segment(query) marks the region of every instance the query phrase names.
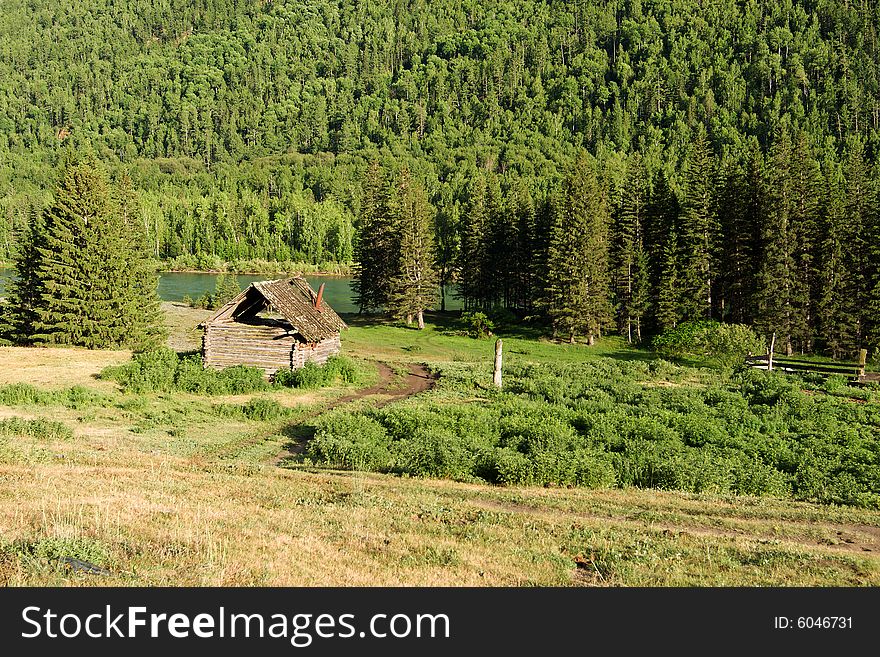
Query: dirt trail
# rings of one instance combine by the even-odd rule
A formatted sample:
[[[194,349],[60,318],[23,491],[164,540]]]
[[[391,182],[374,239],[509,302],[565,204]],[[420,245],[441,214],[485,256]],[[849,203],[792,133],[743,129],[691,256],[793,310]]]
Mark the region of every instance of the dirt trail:
[[[759,522],[742,519],[737,520],[744,526],[740,528],[721,528],[702,525],[696,520],[692,523],[654,523],[602,514],[569,513],[538,508],[522,504],[477,499],[471,502],[476,506],[490,511],[528,514],[546,517],[558,517],[568,516],[601,521],[627,527],[637,527],[661,531],[665,534],[722,537],[734,539],[759,540],[772,540],[784,544],[822,549],[831,552],[846,552],[863,554],[880,552],[880,528],[868,525],[841,523],[794,521],[774,519],[773,524],[789,526],[792,534],[778,535],[761,526]],[[823,529],[836,535],[833,544],[809,535],[809,530]]]
[[[277,465],[285,459],[301,452],[313,433],[305,423],[330,410],[371,397],[380,397],[372,404],[376,408],[430,390],[437,381],[422,364],[410,364],[408,373],[399,377],[387,363],[377,362],[379,378],[376,384],[341,397],[315,411],[299,417],[285,428],[284,433],[290,437],[290,441],[281,452],[266,461],[270,465]],[[202,454],[194,460],[204,463],[207,457],[211,460],[228,458],[244,450],[277,433],[276,429],[248,436],[246,440],[227,445],[211,454]]]
[[[393,370],[386,363],[378,362],[379,380],[375,385],[342,397],[319,410],[299,418],[289,429],[304,428],[301,432],[292,431],[290,443],[268,463],[279,465],[284,459],[300,454],[314,433],[307,427],[303,427],[304,422],[330,410],[373,396],[381,395],[383,396],[372,405],[377,408],[429,390],[434,386],[436,380],[422,364],[409,364],[409,372],[399,382]]]

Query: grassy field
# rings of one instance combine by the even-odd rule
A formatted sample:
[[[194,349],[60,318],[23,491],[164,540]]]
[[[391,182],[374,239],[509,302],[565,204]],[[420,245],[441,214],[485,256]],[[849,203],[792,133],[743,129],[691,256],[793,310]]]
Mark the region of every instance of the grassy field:
[[[761,497],[620,488],[519,487],[327,469],[289,460],[277,467],[278,457],[296,448],[332,405],[343,403],[335,412],[369,408],[400,394],[410,362],[452,366],[483,363],[489,373],[493,341],[463,337],[454,323],[435,317],[425,332],[351,317],[342,341],[347,355],[366,362],[381,361],[393,379],[361,398],[351,387],[273,390],[247,395],[209,397],[179,393],[124,394],[114,383],[95,378],[104,367],[126,361],[128,353],[54,349],[1,349],[0,363],[0,583],[12,585],[554,585],[571,586],[656,585],[880,585],[880,511]],[[504,335],[506,364],[513,367],[534,363],[558,366],[609,357],[623,361],[646,361],[652,356],[607,339],[595,347],[558,344],[522,332]],[[180,350],[197,348],[199,312],[165,304],[173,345]],[[436,391],[384,407],[390,411],[453,394],[441,385]],[[103,569],[107,574],[76,572],[65,559],[80,559]],[[697,386],[702,373],[696,370],[674,384],[683,387]],[[481,405],[486,392],[476,387],[470,401]],[[254,409],[274,408],[268,420]]]

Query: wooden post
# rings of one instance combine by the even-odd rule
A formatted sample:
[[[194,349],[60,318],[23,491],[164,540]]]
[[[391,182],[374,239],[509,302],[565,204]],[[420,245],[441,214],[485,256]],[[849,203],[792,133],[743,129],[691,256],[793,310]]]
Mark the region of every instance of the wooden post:
[[[859,366],[858,377],[860,380],[864,378],[867,356],[867,349],[860,349],[859,356]]]
[[[772,335],[771,341],[768,354],[768,368],[767,366],[768,371],[772,371],[773,367],[773,355],[775,344],[776,335],[775,331]]]
[[[496,340],[495,347],[495,353],[493,377],[493,382],[496,387],[502,388],[502,341],[500,338]]]

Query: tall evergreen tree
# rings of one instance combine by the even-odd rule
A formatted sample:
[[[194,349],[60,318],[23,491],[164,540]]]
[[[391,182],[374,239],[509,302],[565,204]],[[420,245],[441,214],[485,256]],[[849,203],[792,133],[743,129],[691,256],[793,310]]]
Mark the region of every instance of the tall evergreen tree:
[[[677,198],[670,186],[666,174],[661,171],[654,183],[646,210],[646,218],[647,254],[651,295],[650,306],[653,310],[653,327],[661,330],[675,327],[682,317],[679,281],[680,257],[678,233],[678,219],[680,215],[680,206]]]
[[[793,202],[792,150],[787,130],[782,130],[771,150],[765,174],[761,250],[761,266],[758,274],[756,298],[757,314],[756,321],[758,328],[768,335],[775,333],[777,337],[776,344],[783,347],[787,355],[793,354],[795,338],[803,329],[797,310],[804,288],[797,278],[795,231],[792,224]]]
[[[77,345],[91,348],[120,347],[141,348],[151,346],[161,339],[163,330],[147,324],[155,320],[156,290],[145,278],[141,263],[147,256],[141,250],[142,240],[132,238],[116,193],[110,186],[107,176],[93,160],[67,166],[56,192],[54,201],[44,214],[45,227],[43,240],[37,250],[39,266],[36,271],[44,286],[36,309],[34,340],[42,342]]]
[[[818,288],[818,264],[815,257],[817,247],[820,216],[820,201],[824,186],[820,168],[812,153],[805,133],[800,132],[794,145],[791,165],[792,187],[792,205],[790,223],[794,245],[795,286],[792,293],[793,337],[796,348],[805,354],[813,351],[813,341],[817,326],[815,302]]]
[[[512,297],[509,306],[527,311],[532,308],[535,293],[538,244],[536,234],[536,213],[532,197],[527,187],[522,179],[517,179],[512,189],[508,212],[515,227],[511,239],[512,243],[509,248],[511,253]]]
[[[358,225],[358,237],[355,247],[352,287],[360,312],[380,309],[388,303],[389,282],[397,270],[397,251],[396,236],[392,226],[391,210],[389,206],[389,184],[378,162],[373,161],[370,165],[363,181],[361,207]]]
[[[719,319],[740,323],[751,323],[754,316],[754,301],[759,258],[763,163],[760,151],[755,144],[742,164],[729,159],[721,176],[717,210],[721,230],[723,235],[722,256],[723,267],[719,270],[718,287]]]
[[[123,233],[119,239],[127,244],[122,250],[121,268],[116,272],[118,276],[115,286],[122,298],[122,315],[128,326],[128,344],[138,349],[149,349],[161,345],[167,336],[165,321],[157,291],[159,280],[156,263],[152,258],[143,214],[130,177],[123,172],[113,189],[120,216]]]
[[[399,173],[394,206],[395,225],[399,233],[399,263],[397,272],[391,281],[389,305],[394,315],[405,319],[410,325],[415,317],[419,329],[424,329],[424,311],[434,306],[439,296],[439,279],[435,264],[432,218],[432,211],[424,190],[413,181],[407,168]]]
[[[609,219],[606,201],[600,190],[593,163],[582,153],[575,163],[572,172],[554,199],[554,219],[549,248],[546,279],[545,303],[556,334],[564,333],[573,344],[577,334],[586,334],[588,342],[591,346],[612,317],[608,273],[608,241]]]
[[[714,212],[714,170],[713,159],[705,130],[701,125],[685,166],[685,197],[682,205],[679,226],[680,267],[679,276],[682,319],[688,320],[710,317],[713,309],[712,290],[717,267],[715,254],[718,246],[718,234],[717,219]]]
[[[42,299],[43,285],[39,272],[39,250],[44,244],[44,227],[42,217],[36,214],[27,224],[17,243],[17,248],[14,254],[13,264],[16,274],[8,283],[5,300],[0,308],[0,336],[7,341],[20,344],[29,342],[34,334],[38,316],[37,310]]]
[[[871,225],[877,212],[877,193],[864,156],[864,146],[856,140],[848,146],[845,167],[844,221],[842,227],[841,253],[844,275],[839,303],[841,310],[839,320],[841,337],[846,354],[855,355],[858,349],[866,346],[870,323],[871,269],[875,264],[871,257],[872,246],[868,241],[871,231]]]
[[[461,220],[461,248],[459,260],[459,293],[463,300],[465,309],[487,308],[489,292],[491,285],[487,271],[488,267],[489,232],[491,217],[488,183],[484,175],[477,173],[471,183],[468,203]]]
[[[835,359],[841,358],[847,349],[848,302],[845,301],[846,287],[848,280],[844,255],[848,221],[846,216],[845,183],[842,178],[842,172],[834,170],[828,173],[825,184],[828,192],[825,196],[823,212],[825,219],[821,228],[818,250],[818,293],[816,301],[818,331],[824,350]]]
[[[630,343],[641,340],[642,319],[646,312],[649,293],[647,259],[643,234],[647,201],[646,175],[639,154],[634,154],[627,165],[627,175],[618,212],[616,213],[611,250],[612,284],[615,298],[618,330]]]

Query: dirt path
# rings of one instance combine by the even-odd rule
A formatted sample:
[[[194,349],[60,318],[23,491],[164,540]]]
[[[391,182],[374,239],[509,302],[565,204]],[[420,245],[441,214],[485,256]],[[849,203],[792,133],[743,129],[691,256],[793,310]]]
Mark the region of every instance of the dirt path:
[[[408,373],[399,381],[393,370],[386,363],[378,362],[379,380],[375,385],[342,397],[324,407],[319,411],[305,415],[287,429],[291,440],[280,453],[268,462],[277,466],[285,459],[300,454],[314,434],[312,427],[304,426],[304,422],[336,408],[373,396],[383,396],[372,405],[377,408],[401,400],[431,389],[436,380],[422,364],[410,364]]]
[[[473,499],[474,506],[497,512],[522,513],[544,517],[557,517],[568,516],[602,521],[625,527],[637,527],[679,536],[686,535],[720,537],[735,539],[777,541],[782,544],[819,549],[830,552],[845,552],[862,554],[880,552],[880,528],[868,525],[840,523],[793,521],[774,519],[773,524],[787,526],[792,533],[778,535],[756,521],[737,519],[743,528],[725,528],[702,525],[697,519],[692,523],[656,523],[601,514],[567,513],[563,511],[551,511],[522,504]],[[823,529],[835,535],[832,543],[809,535],[810,530]]]
[[[377,383],[372,386],[352,392],[331,402],[317,410],[301,416],[284,427],[283,432],[290,440],[278,454],[264,462],[268,465],[278,465],[285,459],[301,453],[307,442],[314,436],[314,429],[306,424],[311,420],[331,410],[371,397],[379,397],[373,403],[373,407],[381,407],[431,389],[437,381],[422,364],[408,364],[408,372],[404,375],[397,375],[387,363],[377,362],[379,377]],[[193,460],[205,464],[208,458],[212,461],[232,457],[236,454],[278,433],[277,428],[272,430],[250,435],[244,440],[227,445],[210,454],[203,454]]]

